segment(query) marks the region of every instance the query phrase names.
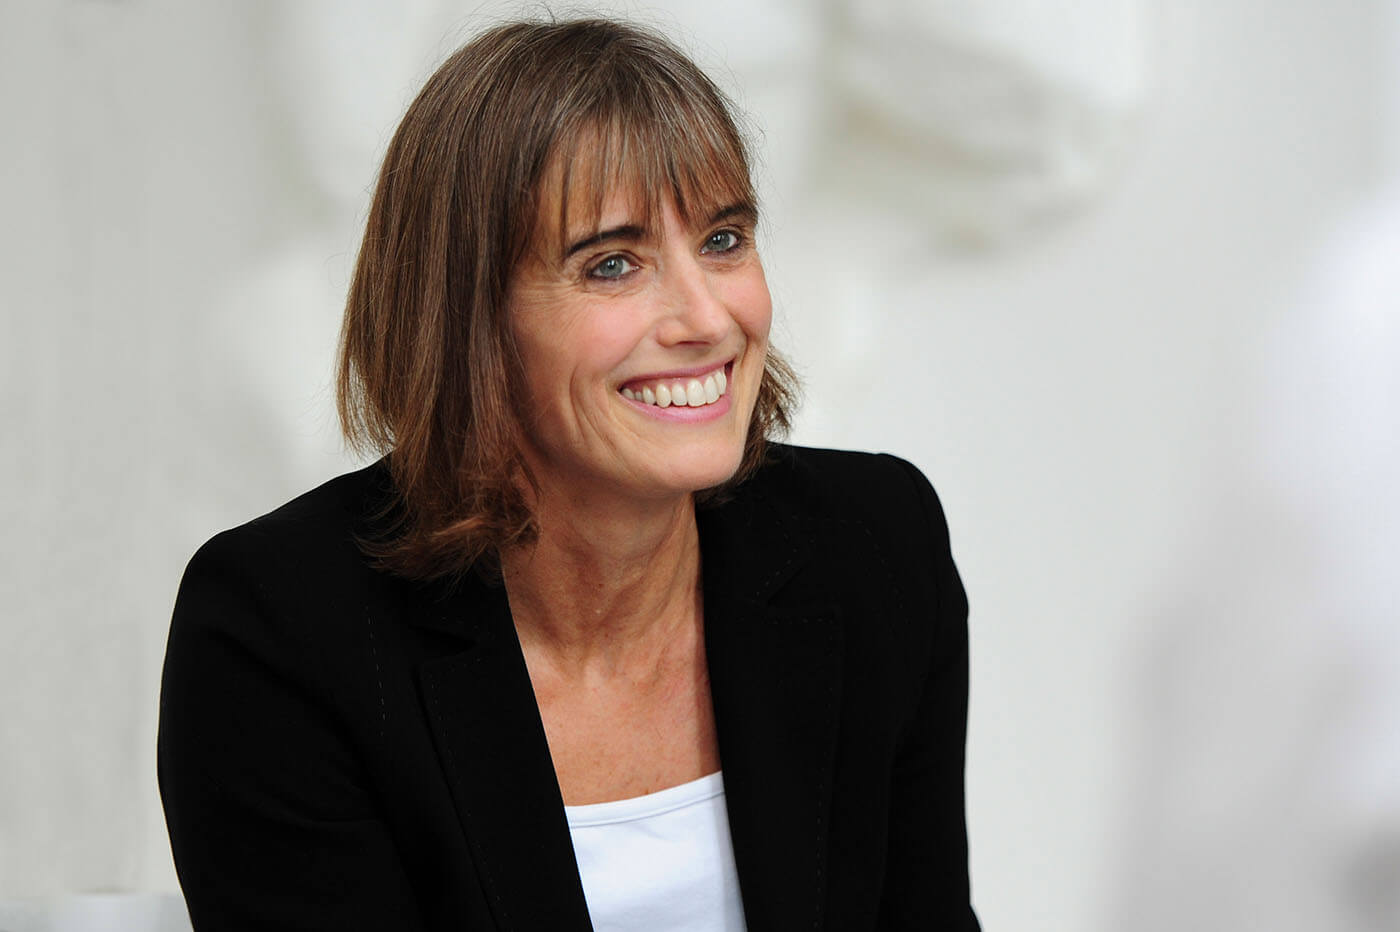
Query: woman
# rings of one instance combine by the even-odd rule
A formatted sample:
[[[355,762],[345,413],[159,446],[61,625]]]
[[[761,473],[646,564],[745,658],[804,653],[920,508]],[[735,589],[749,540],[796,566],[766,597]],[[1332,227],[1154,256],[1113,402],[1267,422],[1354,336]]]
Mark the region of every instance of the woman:
[[[794,381],[768,345],[770,301],[753,238],[758,215],[743,144],[722,94],[679,52],[654,34],[610,22],[505,25],[481,35],[446,61],[411,106],[386,155],[347,307],[339,390],[347,435],[387,455],[209,543],[190,562],[175,609],[162,692],[159,775],[177,867],[197,929],[630,929],[978,928],[968,898],[962,780],[966,690],[966,606],[936,496],[915,468],[895,458],[781,447],[765,439],[786,426]]]

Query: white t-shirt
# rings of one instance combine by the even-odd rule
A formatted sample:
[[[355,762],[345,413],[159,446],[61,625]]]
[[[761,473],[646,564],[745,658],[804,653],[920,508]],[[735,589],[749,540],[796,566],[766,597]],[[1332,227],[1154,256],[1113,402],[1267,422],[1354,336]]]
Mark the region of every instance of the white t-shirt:
[[[723,775],[719,772],[641,797],[565,808],[588,907],[595,932],[744,932],[745,926],[724,798]]]

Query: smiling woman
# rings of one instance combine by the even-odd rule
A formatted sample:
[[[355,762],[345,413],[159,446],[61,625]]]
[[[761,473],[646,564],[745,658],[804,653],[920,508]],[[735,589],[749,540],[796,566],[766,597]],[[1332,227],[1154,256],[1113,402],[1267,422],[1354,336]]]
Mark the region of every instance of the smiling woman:
[[[753,238],[753,207],[707,209],[688,223],[669,200],[646,222],[628,187],[618,185],[601,205],[602,234],[586,235],[587,225],[565,215],[583,236],[561,256],[538,249],[518,270],[510,292],[514,334],[524,372],[531,374],[524,392],[529,412],[523,454],[541,496],[596,480],[597,499],[689,493],[727,483],[738,471],[747,443],[750,417],[764,374],[772,306]]]
[[[966,698],[966,604],[937,497],[914,467],[894,457],[806,450],[769,442],[787,426],[795,381],[768,343],[771,303],[754,237],[758,213],[742,139],[723,95],[665,39],[628,25],[586,20],[501,26],[475,39],[444,63],[411,106],[387,152],[345,312],[339,404],[347,436],[384,456],[204,545],[187,568],[173,619],[162,692],[159,774],[177,866],[196,929],[977,929],[969,902],[962,778]]]
[[[512,304],[551,289],[562,297],[566,276],[595,283],[628,279],[637,259],[619,246],[659,240],[663,212],[719,238],[747,231],[744,251],[753,256],[752,231],[758,215],[746,148],[724,96],[707,77],[658,35],[594,21],[544,27],[516,23],[481,35],[447,61],[414,101],[389,146],[347,305],[340,376],[341,415],[351,441],[388,456],[403,506],[398,534],[377,553],[387,565],[412,576],[440,576],[492,564],[505,544],[530,540],[538,528],[518,480],[523,457],[520,429],[541,412],[519,408],[536,393],[519,366],[521,326],[510,320]],[[761,461],[767,435],[786,429],[796,386],[790,370],[776,353],[759,351],[748,358],[763,376],[744,408],[746,457],[739,479]],[[561,313],[544,325],[560,326]]]

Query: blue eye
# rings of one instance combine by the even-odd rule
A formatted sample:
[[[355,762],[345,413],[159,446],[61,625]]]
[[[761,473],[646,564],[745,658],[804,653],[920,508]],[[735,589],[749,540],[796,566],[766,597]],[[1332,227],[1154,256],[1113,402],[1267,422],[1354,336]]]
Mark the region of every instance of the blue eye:
[[[607,280],[614,280],[625,276],[636,268],[632,262],[622,255],[613,255],[605,258],[592,267],[588,273],[590,277]]]
[[[732,230],[722,230],[714,233],[709,236],[701,252],[726,252],[738,247],[741,242],[739,235]]]

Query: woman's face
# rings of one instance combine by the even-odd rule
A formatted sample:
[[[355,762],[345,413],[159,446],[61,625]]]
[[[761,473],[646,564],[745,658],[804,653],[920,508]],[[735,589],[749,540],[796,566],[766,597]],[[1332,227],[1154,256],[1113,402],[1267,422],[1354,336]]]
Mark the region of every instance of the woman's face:
[[[556,226],[560,212],[557,194],[542,199],[537,247],[513,275],[509,309],[522,363],[527,396],[521,406],[526,442],[525,456],[541,485],[574,497],[656,499],[691,493],[727,481],[739,466],[764,367],[772,302],[754,242],[755,209],[748,204],[717,204],[687,225],[669,200],[647,224],[642,200],[624,189],[606,195],[597,224],[576,225],[572,216],[562,238]]]

